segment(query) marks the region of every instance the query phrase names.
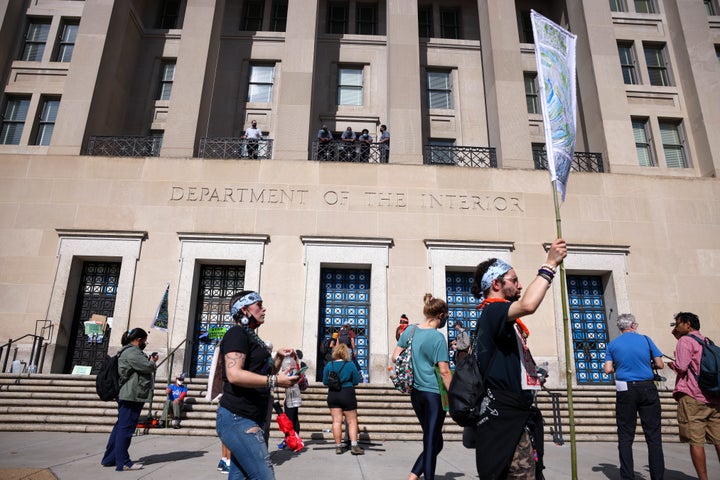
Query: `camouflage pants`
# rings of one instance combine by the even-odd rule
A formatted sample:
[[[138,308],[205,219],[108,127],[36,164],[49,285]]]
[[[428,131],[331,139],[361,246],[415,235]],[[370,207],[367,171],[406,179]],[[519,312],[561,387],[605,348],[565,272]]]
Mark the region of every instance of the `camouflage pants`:
[[[508,474],[507,479],[528,480],[535,480],[536,476],[535,473],[536,463],[534,459],[533,449],[528,432],[524,430],[518,444],[515,450]]]

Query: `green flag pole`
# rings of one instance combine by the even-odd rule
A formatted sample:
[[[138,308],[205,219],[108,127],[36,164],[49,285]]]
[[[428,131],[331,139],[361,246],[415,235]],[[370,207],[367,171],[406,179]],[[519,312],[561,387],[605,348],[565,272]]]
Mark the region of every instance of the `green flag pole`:
[[[559,265],[563,327],[565,354],[567,399],[570,435],[571,453],[571,468],[572,480],[578,480],[577,469],[577,453],[575,433],[572,379],[573,371],[571,359],[571,353],[570,331],[567,292],[566,270],[565,272],[564,262]],[[552,183],[555,212],[557,238],[562,238],[562,231],[560,209],[556,184],[557,180],[553,180]]]

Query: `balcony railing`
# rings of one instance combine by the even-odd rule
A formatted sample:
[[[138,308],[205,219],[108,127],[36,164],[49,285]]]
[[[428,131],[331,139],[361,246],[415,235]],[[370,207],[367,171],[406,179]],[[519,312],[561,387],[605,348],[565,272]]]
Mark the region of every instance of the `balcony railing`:
[[[601,153],[581,152],[575,152],[571,166],[571,171],[580,172],[603,173],[604,171],[603,162]],[[548,168],[547,155],[545,151],[534,151],[533,154],[535,169],[542,170],[547,170]]]
[[[158,136],[91,136],[88,143],[87,152],[88,155],[105,156],[130,157],[154,157],[159,156],[162,144],[162,137]]]
[[[244,158],[255,159],[271,159],[273,151],[273,139],[250,140],[236,137],[227,137],[223,138],[200,138],[198,157],[203,158],[238,159]]]
[[[431,165],[451,165],[467,167],[484,168],[497,168],[496,148],[488,147],[462,146],[428,145],[423,146],[424,154],[424,163]]]
[[[317,140],[312,142],[311,160],[323,161],[340,162],[375,163],[388,163],[384,144],[376,143],[369,143],[371,144],[357,142],[350,144],[340,141],[335,140],[328,143],[321,143]]]

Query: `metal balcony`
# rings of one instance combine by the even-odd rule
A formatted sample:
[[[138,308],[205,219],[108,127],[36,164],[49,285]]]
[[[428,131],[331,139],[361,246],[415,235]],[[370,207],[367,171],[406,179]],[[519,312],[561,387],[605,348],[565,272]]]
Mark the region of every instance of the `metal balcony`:
[[[317,140],[312,142],[311,160],[337,162],[374,163],[388,163],[384,144],[376,143],[369,143],[371,144],[357,142],[350,144],[337,140],[334,140],[328,143],[321,143]]]
[[[87,155],[125,157],[155,157],[159,156],[162,144],[162,136],[90,136],[87,149]]]
[[[232,159],[271,159],[273,152],[273,139],[250,140],[236,137],[221,137],[217,138],[200,138],[198,157],[203,158]]]
[[[423,150],[424,163],[428,165],[449,165],[480,168],[497,168],[496,148],[488,147],[462,146],[430,145],[424,145]]]
[[[603,173],[604,171],[603,162],[601,153],[580,152],[575,152],[571,166],[571,171],[580,172]],[[547,155],[545,151],[537,151],[537,150],[532,153],[536,170],[548,170]]]

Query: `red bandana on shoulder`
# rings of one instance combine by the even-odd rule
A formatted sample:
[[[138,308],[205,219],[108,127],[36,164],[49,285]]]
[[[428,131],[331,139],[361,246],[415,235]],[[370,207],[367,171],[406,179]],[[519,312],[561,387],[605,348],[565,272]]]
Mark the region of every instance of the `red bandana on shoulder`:
[[[498,297],[492,297],[486,298],[475,308],[481,310],[485,308],[488,304],[493,303],[508,303],[509,301],[505,299]],[[524,333],[526,337],[530,334],[528,327],[524,324],[520,318],[517,318],[515,323]]]

